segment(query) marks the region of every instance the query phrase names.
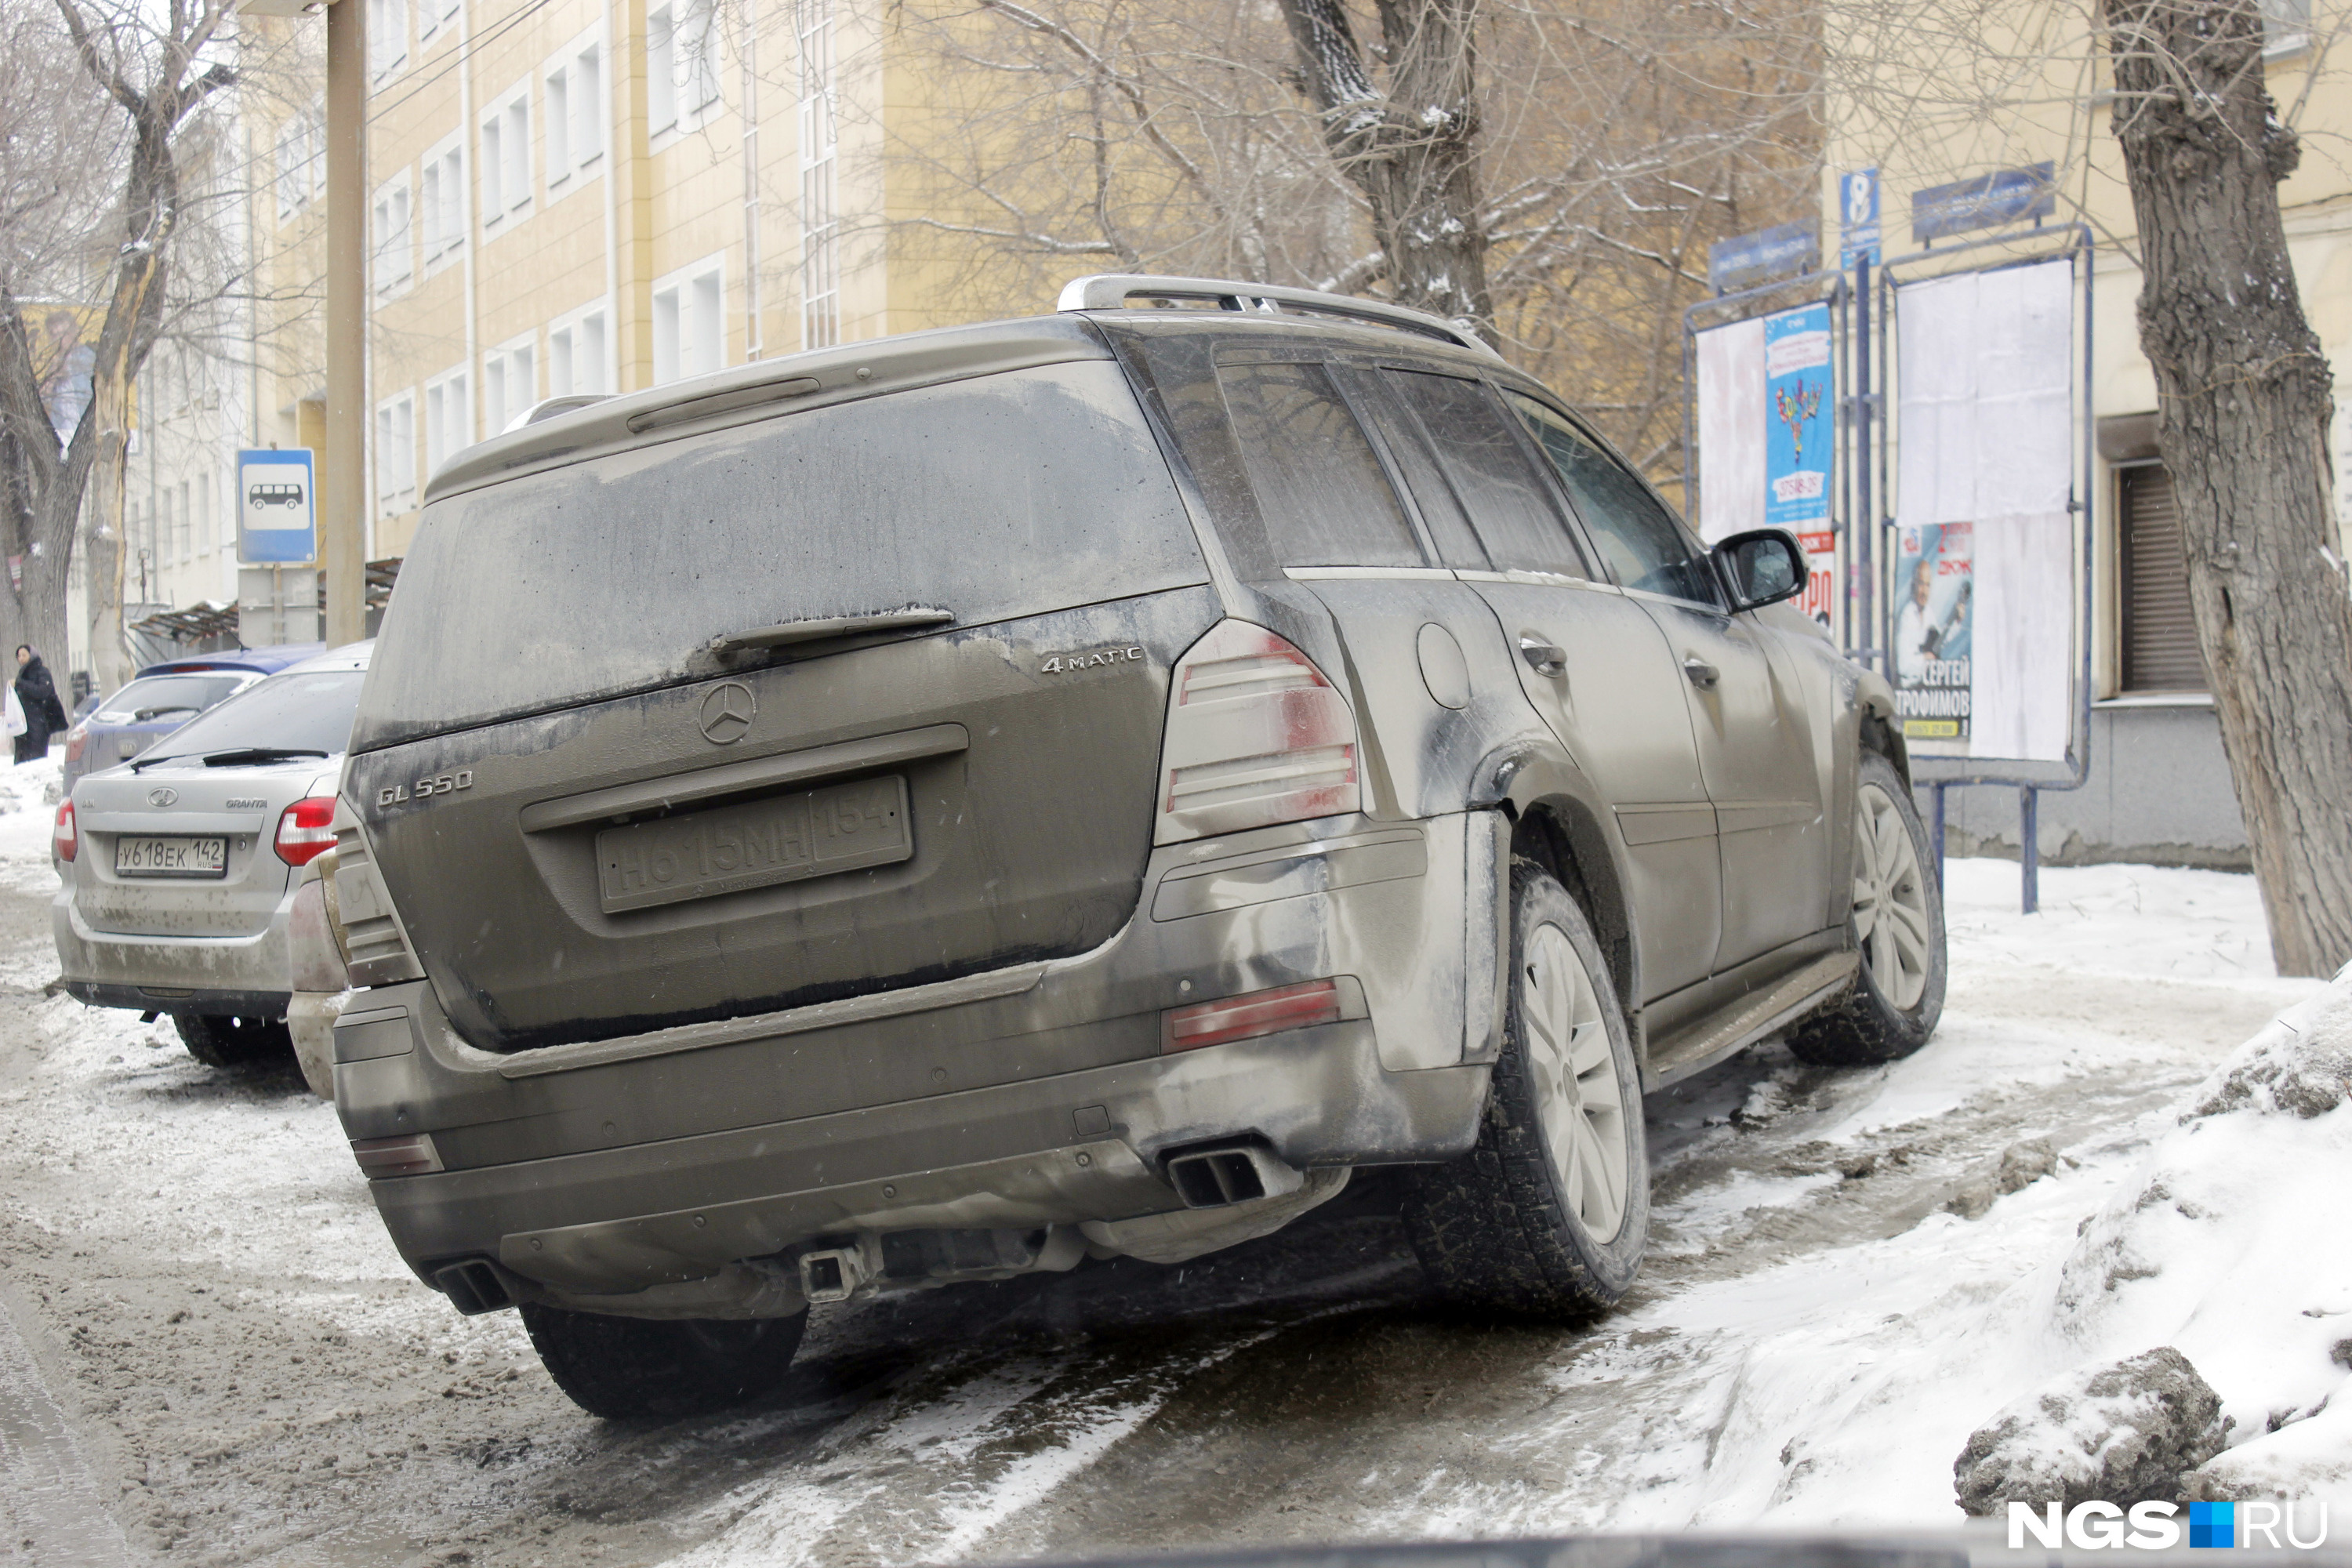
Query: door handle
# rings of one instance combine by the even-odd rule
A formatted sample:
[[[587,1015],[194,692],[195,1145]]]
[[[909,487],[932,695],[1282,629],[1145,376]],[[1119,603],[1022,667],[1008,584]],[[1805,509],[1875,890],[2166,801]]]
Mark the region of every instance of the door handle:
[[[1703,689],[1713,689],[1720,679],[1720,670],[1716,667],[1693,656],[1685,658],[1683,666],[1685,672],[1693,684]]]
[[[1565,672],[1565,653],[1558,646],[1522,635],[1518,643],[1520,655],[1537,673],[1548,677],[1559,677]]]

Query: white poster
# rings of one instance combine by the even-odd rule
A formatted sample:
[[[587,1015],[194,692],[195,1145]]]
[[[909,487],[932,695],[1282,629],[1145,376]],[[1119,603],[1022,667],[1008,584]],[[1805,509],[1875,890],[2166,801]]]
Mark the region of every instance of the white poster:
[[[1757,318],[1697,332],[1698,529],[1703,540],[1711,544],[1738,532],[1765,525],[1767,410],[1764,321]]]
[[[2035,515],[1999,517],[1978,522],[1974,529],[1975,634],[1973,640],[1973,729],[1969,751],[1974,756],[2063,763],[2074,721],[2070,699],[2075,676],[2073,637],[2078,616],[2072,519],[2063,511]]]
[[[1936,745],[1949,731],[1919,730],[1914,740],[1978,757],[2063,762],[2071,733],[2080,595],[2069,503],[2073,491],[2073,263],[2055,261],[1948,277],[1902,287],[1896,293],[1899,369],[1895,516],[1906,529],[1973,523],[1972,703],[1963,742]]]

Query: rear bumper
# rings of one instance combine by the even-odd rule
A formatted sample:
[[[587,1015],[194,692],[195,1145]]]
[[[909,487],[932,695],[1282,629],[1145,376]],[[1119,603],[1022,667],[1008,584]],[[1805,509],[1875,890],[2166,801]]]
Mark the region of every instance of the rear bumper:
[[[627,1311],[626,1294],[710,1277],[737,1260],[772,1257],[820,1237],[936,1228],[1033,1227],[1166,1213],[1183,1206],[1160,1173],[1166,1152],[1209,1142],[1249,1138],[1298,1168],[1445,1160],[1472,1144],[1501,1025],[1498,937],[1508,829],[1496,814],[1474,813],[1398,826],[1343,817],[1156,851],[1135,918],[1094,952],[884,996],[646,1037],[501,1056],[473,1050],[449,1029],[425,981],[357,993],[335,1028],[337,1108],[353,1139],[430,1131],[447,1170],[371,1184],[395,1245],[422,1276],[461,1258],[491,1258],[546,1299]],[[1351,978],[1363,999],[1342,1022],[1171,1055],[1160,1054],[1162,1009],[1327,976]]]
[[[279,1018],[287,1014],[291,973],[288,932],[292,896],[281,900],[266,929],[247,937],[212,937],[130,934],[95,931],[84,921],[73,902],[74,887],[68,882],[52,901],[52,926],[65,991],[89,1005],[215,1016]]]

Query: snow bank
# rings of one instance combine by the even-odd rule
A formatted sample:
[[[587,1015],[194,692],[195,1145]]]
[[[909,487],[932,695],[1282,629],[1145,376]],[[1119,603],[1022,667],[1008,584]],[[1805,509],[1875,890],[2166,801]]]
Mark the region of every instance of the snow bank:
[[[2285,1012],[2245,1045],[2192,1094],[2177,1124],[2150,1149],[2137,1174],[2085,1222],[2052,1291],[2049,1328],[2094,1361],[2167,1344],[2183,1352],[2220,1395],[2232,1446],[2193,1478],[2201,1495],[2325,1497],[2340,1517],[2352,1511],[2352,1203],[2347,1201],[2352,1150],[2352,967],[2322,994]]]

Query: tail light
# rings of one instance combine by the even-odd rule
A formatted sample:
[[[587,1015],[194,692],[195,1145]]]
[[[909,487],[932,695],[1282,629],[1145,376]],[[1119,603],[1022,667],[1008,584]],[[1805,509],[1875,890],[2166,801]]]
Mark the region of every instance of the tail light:
[[[1328,978],[1188,1005],[1163,1014],[1163,1055],[1340,1021],[1344,1008],[1338,982]]]
[[[1213,627],[1174,667],[1161,764],[1161,805],[1154,842],[1162,845],[1286,822],[1361,810],[1356,721],[1345,700],[1307,656],[1282,637],[1251,623],[1228,619]]]
[[[84,722],[74,726],[67,734],[63,756],[66,763],[78,763],[82,760],[88,742],[88,723]]]
[[[61,803],[56,815],[53,831],[53,848],[58,859],[66,862],[74,862],[78,849],[78,837],[75,806],[69,798]]]
[[[280,815],[274,847],[278,857],[290,866],[301,867],[336,845],[333,822],[337,797],[331,795],[315,795],[294,803]]]

